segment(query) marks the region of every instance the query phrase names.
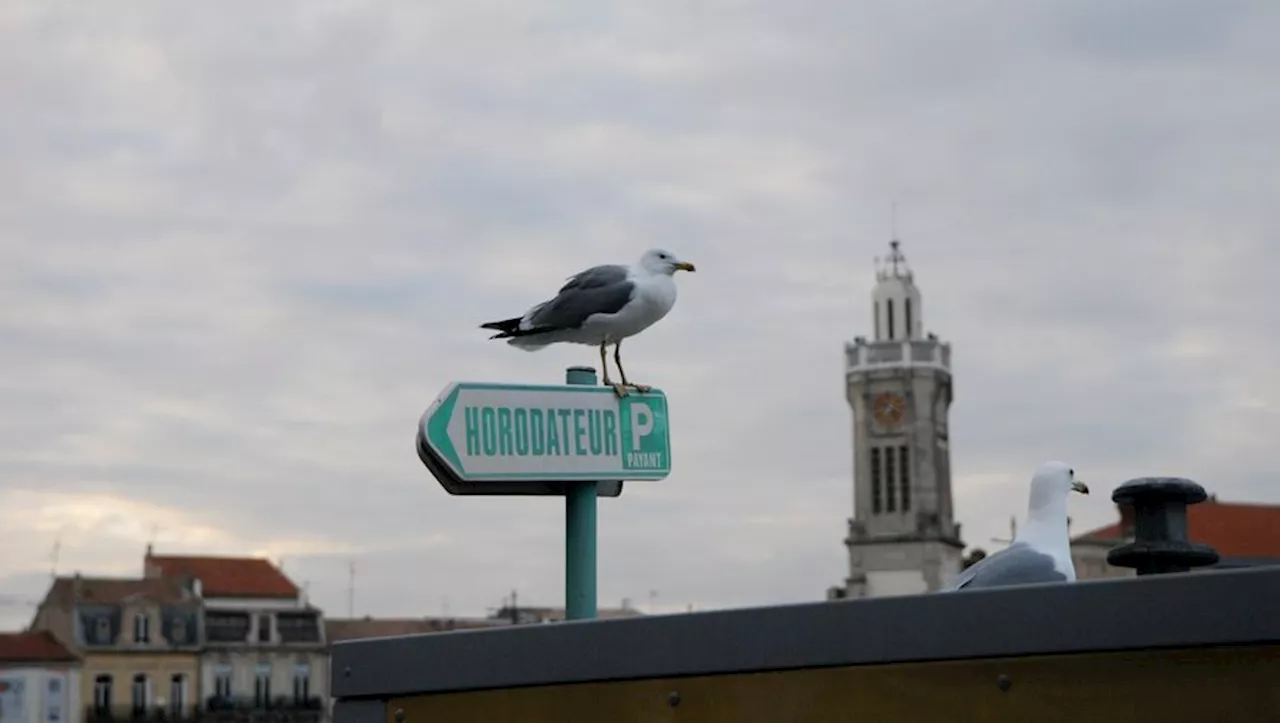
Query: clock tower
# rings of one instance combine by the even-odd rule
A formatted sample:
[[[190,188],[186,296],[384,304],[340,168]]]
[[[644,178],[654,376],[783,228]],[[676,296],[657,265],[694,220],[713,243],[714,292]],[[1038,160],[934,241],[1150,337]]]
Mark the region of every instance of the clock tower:
[[[893,240],[888,257],[877,266],[872,298],[872,339],[860,336],[845,345],[846,396],[852,410],[852,443],[854,455],[854,515],[848,522],[849,575],[844,587],[830,590],[829,597],[865,597],[935,592],[960,572],[963,547],[959,525],[954,522],[950,470],[948,414],[953,395],[949,345],[923,329],[921,296],[897,240]]]

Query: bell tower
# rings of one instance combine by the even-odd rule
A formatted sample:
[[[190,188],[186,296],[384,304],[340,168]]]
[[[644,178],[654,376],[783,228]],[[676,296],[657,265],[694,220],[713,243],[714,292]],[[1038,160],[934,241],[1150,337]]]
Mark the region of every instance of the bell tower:
[[[845,344],[846,396],[852,412],[852,442],[854,461],[854,513],[848,524],[849,575],[844,586],[828,592],[830,597],[864,597],[921,593],[936,591],[960,572],[964,545],[953,517],[948,426],[948,414],[953,395],[949,344],[924,331],[921,296],[898,240],[892,240],[888,257],[877,260],[876,282],[871,295],[872,339],[860,336]]]

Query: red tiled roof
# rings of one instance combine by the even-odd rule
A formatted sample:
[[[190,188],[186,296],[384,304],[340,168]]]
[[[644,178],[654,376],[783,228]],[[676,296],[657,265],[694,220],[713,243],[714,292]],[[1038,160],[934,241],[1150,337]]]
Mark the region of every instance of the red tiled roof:
[[[1225,503],[1210,499],[1187,507],[1188,536],[1193,541],[1210,545],[1223,557],[1251,557],[1280,558],[1280,505]],[[1087,532],[1074,539],[1091,538],[1101,540],[1119,540],[1123,538],[1122,523],[1118,522]]]
[[[300,589],[268,560],[260,558],[207,557],[199,556],[161,556],[147,555],[145,567],[147,576],[160,576],[186,581],[197,577],[201,581],[202,597],[284,598],[296,598]]]
[[[46,602],[62,606],[80,603],[118,604],[128,597],[140,595],[157,603],[178,603],[188,600],[189,596],[173,581],[161,579],[106,578],[63,576],[56,579],[46,595]]]
[[[72,662],[78,659],[69,651],[50,633],[46,631],[37,632],[0,633],[0,662],[21,662],[25,663],[38,662]]]

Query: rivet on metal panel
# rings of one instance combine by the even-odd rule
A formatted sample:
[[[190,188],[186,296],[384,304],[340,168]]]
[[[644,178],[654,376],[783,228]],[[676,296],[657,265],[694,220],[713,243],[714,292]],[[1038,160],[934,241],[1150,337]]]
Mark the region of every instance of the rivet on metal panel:
[[[681,695],[676,691],[672,691],[667,695],[668,703],[669,707],[675,707],[679,705],[681,701]]]
[[[1012,681],[1006,674],[999,674],[996,681],[998,689],[1002,692],[1006,692],[1012,687]]]
[[[405,711],[401,708],[397,708],[394,712],[394,718],[397,723],[403,723],[405,719]]]

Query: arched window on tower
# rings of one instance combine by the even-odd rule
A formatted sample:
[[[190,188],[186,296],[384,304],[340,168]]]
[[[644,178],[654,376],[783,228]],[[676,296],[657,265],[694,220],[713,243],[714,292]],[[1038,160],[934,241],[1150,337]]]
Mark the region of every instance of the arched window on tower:
[[[896,506],[895,461],[894,449],[891,446],[884,449],[884,477],[886,482],[885,487],[885,508],[887,512],[896,512]]]
[[[906,445],[900,445],[898,449],[899,455],[900,493],[901,508],[904,512],[909,511],[911,506],[911,499],[909,457],[909,447]]]
[[[913,334],[912,313],[911,299],[909,297],[904,300],[905,308],[905,332],[907,337],[911,338]]]
[[[890,341],[894,339],[894,323],[893,300],[889,298],[886,302],[887,313],[886,311],[887,329],[887,337]]]
[[[881,338],[880,311],[880,305],[878,301],[874,301],[873,304],[873,312],[874,334],[875,339],[878,340]]]
[[[870,457],[872,497],[872,510],[873,514],[880,514],[882,510],[882,488],[881,465],[880,450],[877,446],[870,449]]]

